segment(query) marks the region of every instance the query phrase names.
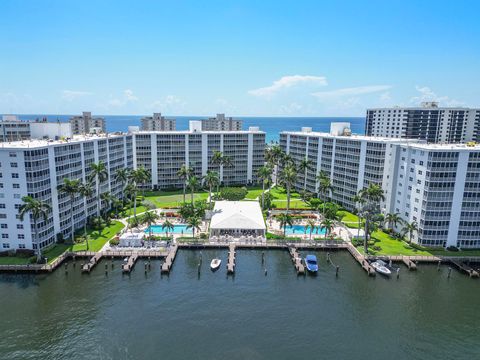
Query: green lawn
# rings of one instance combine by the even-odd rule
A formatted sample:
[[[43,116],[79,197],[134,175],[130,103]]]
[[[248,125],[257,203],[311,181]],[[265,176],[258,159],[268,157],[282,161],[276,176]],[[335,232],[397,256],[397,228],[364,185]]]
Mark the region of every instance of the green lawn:
[[[0,257],[0,265],[24,265],[29,264],[29,258],[20,257],[12,256],[4,256]]]
[[[248,199],[253,200],[261,197],[262,192],[262,188],[260,187],[251,187],[253,188],[248,188],[248,190],[247,194],[245,198]]]
[[[163,208],[180,207],[183,202],[183,191],[175,191],[165,192],[161,191],[159,192],[147,192],[145,195],[145,200],[149,201],[155,204],[159,208]],[[194,201],[201,200],[208,200],[208,192],[203,191],[194,193]],[[186,201],[190,203],[191,197],[191,193],[187,192],[186,195]]]
[[[124,224],[120,222],[116,221],[112,221],[111,225],[105,228],[101,231],[89,229],[87,231],[89,238],[89,251],[99,251],[105,244],[105,243],[111,239],[124,228]],[[69,251],[86,251],[86,242],[81,243],[77,243],[70,247]]]
[[[358,216],[346,210],[340,210],[338,213],[339,216],[341,216],[341,220],[347,227],[352,228],[358,228]],[[364,223],[362,220],[362,225],[363,227]]]
[[[287,204],[287,192],[283,187],[277,186],[270,190],[272,197],[273,203],[272,208],[286,208]],[[291,192],[290,201],[290,209],[308,209],[310,208],[301,198],[300,194],[296,192]]]
[[[62,255],[65,251],[70,250],[70,249],[72,245],[70,244],[55,244],[55,245],[51,247],[47,250],[43,252],[43,256],[47,258],[48,263],[50,263],[54,261],[58,256]]]

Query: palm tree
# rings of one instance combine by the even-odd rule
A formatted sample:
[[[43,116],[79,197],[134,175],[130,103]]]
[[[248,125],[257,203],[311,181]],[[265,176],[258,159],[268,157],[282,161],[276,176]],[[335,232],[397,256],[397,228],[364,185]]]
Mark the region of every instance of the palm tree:
[[[129,178],[131,186],[131,191],[133,196],[134,208],[134,217],[136,217],[137,199],[137,194],[139,189],[137,184],[141,184],[147,181],[148,181],[149,175],[148,171],[144,168],[142,167],[138,167],[140,168],[130,171],[130,178]]]
[[[212,196],[212,189],[220,183],[218,182],[220,182],[218,173],[215,171],[208,170],[203,180],[205,184],[209,187],[209,208],[211,208]]]
[[[358,194],[353,197],[353,202],[354,200],[357,212],[358,224],[357,239],[361,238],[360,237],[360,232],[362,225],[361,226],[362,220],[362,212],[361,212],[363,205],[365,202],[364,198],[363,200]]]
[[[48,219],[48,214],[51,209],[50,205],[40,200],[34,198],[30,196],[23,196],[22,199],[22,204],[19,209],[19,217],[20,221],[23,221],[26,214],[30,213],[33,220],[34,229],[35,235],[35,239],[37,247],[37,262],[40,262],[42,258],[41,248],[39,240],[38,228],[37,224],[39,219],[42,218],[46,222]]]
[[[191,192],[191,201],[192,207],[194,204],[194,192],[198,187],[199,183],[198,178],[194,175],[192,176],[190,176],[187,181],[187,185]]]
[[[287,193],[287,209],[286,211],[288,214],[290,206],[291,190],[295,183],[297,177],[297,173],[296,169],[292,166],[288,166],[284,167],[280,175],[281,179],[281,183],[285,186]]]
[[[100,188],[100,184],[108,179],[108,171],[105,165],[101,160],[99,163],[92,163],[90,166],[90,179],[88,180],[92,181],[95,180],[96,188],[97,210],[97,216],[100,216],[101,211]]]
[[[186,183],[188,178],[193,174],[193,170],[188,166],[185,164],[184,163],[178,171],[177,170],[177,175],[182,181],[183,179],[183,203],[187,202],[186,201]]]
[[[168,233],[169,231],[173,231],[174,229],[174,225],[167,219],[163,222],[162,226],[162,230],[166,232],[166,236],[168,237],[169,236]]]
[[[398,224],[402,224],[403,223],[403,219],[401,218],[399,213],[387,213],[385,216],[385,223],[388,224],[388,228],[393,231],[393,228],[397,226]]]
[[[106,215],[110,207],[111,202],[114,198],[108,190],[100,195],[101,201],[102,201],[107,204],[104,214]]]
[[[293,217],[289,214],[287,213],[283,213],[278,215],[277,219],[279,222],[281,228],[283,228],[284,237],[286,237],[286,226],[293,226]]]
[[[127,184],[129,177],[130,170],[126,168],[120,168],[116,170],[115,177],[116,181],[120,182],[122,185],[122,197],[124,197],[124,195],[125,185]]]
[[[334,227],[334,221],[330,219],[324,218],[321,223],[320,226],[322,229],[325,229],[325,238],[331,233]]]
[[[144,197],[145,193],[144,194],[145,188],[145,186],[143,186],[146,183],[151,180],[151,175],[150,173],[145,167],[141,166],[135,170],[136,173],[135,177],[137,178],[135,179],[136,183],[142,185],[142,196]]]
[[[312,237],[312,234],[315,229],[317,226],[315,220],[311,219],[308,219],[306,223],[306,229],[309,229],[309,238],[311,241]]]
[[[140,223],[141,222],[143,224],[147,224],[149,231],[149,240],[151,240],[152,236],[152,227],[151,225],[156,222],[159,218],[159,215],[154,211],[147,211],[142,215]]]
[[[281,148],[280,145],[276,144],[270,147],[267,151],[266,157],[268,162],[270,163],[275,170],[275,174],[277,175],[275,178],[275,185],[278,185],[278,176],[279,166],[280,162],[285,154]]]
[[[267,165],[265,165],[258,169],[257,174],[258,179],[262,182],[262,197],[261,201],[262,209],[263,211],[265,207],[264,201],[265,203],[265,186],[271,177],[273,171],[271,167]]]
[[[322,195],[323,205],[323,215],[325,215],[325,204],[327,200],[328,195],[333,191],[333,187],[331,183],[331,181],[327,173],[322,170],[321,170],[318,175],[316,181],[317,179],[318,185],[318,193]]]
[[[407,242],[411,243],[412,241],[413,236],[414,232],[418,231],[418,226],[417,222],[414,221],[410,223],[406,222],[402,230],[404,236],[408,234],[409,241]]]
[[[85,215],[84,228],[84,236],[86,240],[86,248],[87,252],[89,250],[89,246],[87,234],[87,222],[88,216],[87,199],[93,195],[93,188],[91,183],[89,182],[85,182],[87,183],[80,183],[78,188],[78,192],[84,199],[84,211]]]
[[[220,151],[214,150],[212,155],[211,162],[213,165],[217,165],[222,178],[223,178],[223,168],[228,167],[232,166],[232,161],[230,157],[225,155]],[[219,184],[217,184],[217,195],[218,197],[218,192]]]
[[[303,190],[306,191],[307,179],[307,171],[311,169],[312,165],[312,161],[306,158],[301,160],[298,166],[298,170],[304,173],[304,179]]]
[[[75,228],[74,219],[74,215],[73,211],[75,198],[79,193],[81,183],[79,179],[74,179],[64,178],[63,184],[59,185],[58,188],[59,193],[63,193],[69,197],[70,207],[70,214],[71,236],[71,240],[74,244]]]
[[[368,254],[368,245],[370,230],[370,223],[375,215],[378,215],[380,211],[379,210],[380,202],[385,200],[383,189],[378,185],[371,182],[368,187],[363,189],[359,191],[358,195],[361,200],[362,198],[362,208],[361,212],[365,221],[365,233],[364,246],[365,254]]]
[[[187,224],[186,228],[189,229],[191,228],[192,230],[192,235],[194,239],[195,237],[195,230],[200,230],[201,220],[198,216],[192,216],[187,219],[186,219]]]

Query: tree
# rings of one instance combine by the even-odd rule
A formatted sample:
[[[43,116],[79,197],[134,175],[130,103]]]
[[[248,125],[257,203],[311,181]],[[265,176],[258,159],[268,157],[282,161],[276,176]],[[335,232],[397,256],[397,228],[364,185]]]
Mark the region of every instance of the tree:
[[[80,183],[78,189],[78,193],[83,197],[84,201],[84,211],[85,215],[84,228],[84,236],[86,240],[86,248],[87,252],[89,250],[89,246],[87,234],[87,227],[88,211],[87,202],[88,198],[92,196],[94,191],[93,192],[93,187],[91,183],[89,182],[85,182],[87,183]]]
[[[365,233],[364,246],[365,254],[368,254],[368,244],[370,232],[370,223],[380,212],[380,202],[385,200],[383,189],[378,185],[371,182],[368,187],[363,189],[359,191],[358,195],[361,200],[362,207],[361,212],[365,221]]]
[[[267,165],[265,165],[258,169],[257,174],[258,179],[262,182],[262,197],[261,201],[262,209],[263,211],[265,208],[265,186],[271,177],[273,171],[271,167]]]
[[[100,192],[100,184],[108,179],[108,173],[107,169],[105,165],[101,160],[99,163],[94,163],[90,164],[90,176],[89,181],[95,181],[96,189],[97,211],[97,216],[100,216],[101,211]]]
[[[209,208],[211,208],[212,196],[212,189],[220,183],[218,182],[220,182],[218,173],[215,171],[208,170],[203,180],[206,185],[208,186],[209,190]]]
[[[174,229],[174,225],[167,219],[163,222],[162,226],[162,230],[166,232],[166,235],[168,238],[169,234],[168,236],[169,231],[173,231]]]
[[[213,165],[217,165],[219,168],[220,173],[223,179],[223,168],[232,166],[232,161],[230,157],[225,155],[220,151],[214,150],[212,155],[211,162]],[[217,185],[217,196],[218,196],[220,181]]]
[[[295,183],[297,177],[297,173],[296,169],[292,166],[287,166],[282,169],[282,171],[280,175],[282,185],[284,185],[287,192],[287,208],[286,212],[289,213],[291,194],[291,190]]]
[[[124,191],[130,175],[129,173],[130,173],[129,169],[125,168],[120,168],[116,170],[115,175],[115,179],[122,184],[122,195],[121,193],[122,199],[125,195]]]
[[[277,176],[275,178],[275,185],[278,185],[278,174],[280,161],[281,161],[285,154],[281,148],[278,144],[277,144],[270,146],[266,151],[266,158],[267,162],[271,164],[271,167],[276,171],[274,172]]]
[[[311,219],[308,219],[305,226],[308,231],[309,229],[309,238],[311,241],[312,237],[312,234],[315,229],[317,226],[315,220]]]
[[[79,193],[81,183],[79,179],[74,179],[64,178],[63,184],[59,185],[58,188],[59,193],[65,194],[69,197],[70,207],[70,216],[71,236],[71,240],[73,244],[74,242],[75,230],[74,215],[73,211],[75,198]]]
[[[188,166],[185,164],[183,164],[177,172],[177,175],[179,179],[183,180],[183,203],[187,202],[186,201],[186,192],[187,180],[193,173],[193,169],[192,169]]]
[[[100,195],[101,201],[103,201],[107,205],[104,211],[104,215],[108,214],[107,213],[108,211],[111,207],[111,202],[114,198],[108,190]],[[107,217],[105,215],[105,220],[106,218]]]
[[[186,228],[189,229],[191,228],[192,230],[192,235],[194,239],[195,237],[195,232],[196,230],[200,230],[201,220],[199,217],[194,215],[194,216],[189,217],[187,220],[187,224]]]
[[[362,212],[361,212],[363,205],[365,202],[364,198],[363,200],[358,194],[353,197],[353,201],[355,202],[355,206],[357,211],[358,224],[357,239],[361,238],[360,237],[360,232],[362,225],[361,226],[362,220]]]
[[[324,218],[321,223],[320,225],[321,229],[325,229],[325,237],[326,239],[327,235],[330,235],[334,227],[334,221],[330,219],[326,218]]]
[[[130,190],[132,193],[134,205],[134,217],[136,217],[137,199],[137,194],[139,189],[137,184],[141,184],[149,180],[149,175],[148,171],[144,168],[142,167],[138,167],[140,168],[130,171],[130,176],[129,180],[131,185],[132,185]]]
[[[318,175],[316,181],[317,179],[318,187],[318,193],[322,195],[323,205],[323,214],[325,217],[325,204],[327,200],[328,195],[333,191],[333,187],[331,183],[331,181],[327,173],[322,170],[321,170]]]
[[[414,221],[410,223],[406,222],[402,230],[403,236],[407,235],[408,234],[409,243],[413,242],[412,241],[413,236],[414,232],[418,231],[418,226],[417,222]]]
[[[286,237],[286,226],[293,226],[293,217],[289,214],[287,213],[283,213],[278,215],[277,219],[279,222],[281,228],[283,228],[284,237]]]
[[[143,224],[147,224],[147,225],[149,232],[149,240],[153,239],[152,238],[152,227],[151,225],[156,222],[159,218],[159,215],[154,211],[146,211],[142,216],[140,222]]]
[[[45,223],[48,219],[48,214],[51,209],[50,205],[40,200],[34,198],[30,196],[23,196],[22,199],[22,203],[19,209],[19,217],[20,221],[23,221],[26,214],[30,213],[33,220],[35,239],[37,247],[37,262],[40,262],[42,258],[41,245],[39,240],[38,227],[38,221],[41,217]]]
[[[340,209],[339,205],[338,205],[334,203],[328,203],[324,211],[324,218],[334,221],[339,221],[341,220],[339,214]]]
[[[393,231],[393,228],[397,226],[398,224],[402,224],[403,223],[403,219],[400,217],[399,213],[387,213],[385,216],[385,222],[388,226],[389,229]]]
[[[187,185],[191,192],[191,201],[192,207],[194,204],[194,191],[198,188],[199,184],[198,178],[194,175],[193,175],[189,177],[187,181]]]

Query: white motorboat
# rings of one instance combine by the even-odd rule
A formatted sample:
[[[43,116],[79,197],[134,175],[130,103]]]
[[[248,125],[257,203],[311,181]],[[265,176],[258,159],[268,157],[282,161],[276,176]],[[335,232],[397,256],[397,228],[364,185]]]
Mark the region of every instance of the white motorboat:
[[[391,275],[391,271],[387,266],[387,265],[384,261],[380,260],[376,260],[376,261],[371,263],[371,265],[375,270],[377,272],[381,274],[386,276],[390,276]]]
[[[212,260],[210,266],[211,270],[213,271],[217,270],[220,266],[222,261],[220,260],[222,259],[215,258],[213,259]]]

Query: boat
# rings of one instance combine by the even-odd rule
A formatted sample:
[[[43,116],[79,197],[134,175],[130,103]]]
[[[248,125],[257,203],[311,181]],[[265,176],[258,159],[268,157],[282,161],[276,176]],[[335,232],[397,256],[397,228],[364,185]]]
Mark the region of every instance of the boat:
[[[310,254],[305,257],[305,263],[306,267],[309,272],[316,273],[318,270],[318,265],[316,256]]]
[[[384,261],[380,260],[377,260],[373,262],[372,261],[371,265],[375,270],[377,272],[381,274],[386,276],[390,276],[391,275],[391,271],[387,266],[387,265]]]
[[[217,270],[220,266],[222,261],[220,260],[222,259],[215,258],[211,260],[210,267],[212,271],[213,271]]]

